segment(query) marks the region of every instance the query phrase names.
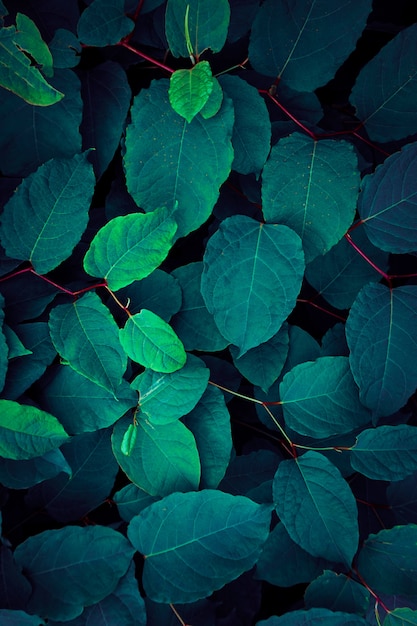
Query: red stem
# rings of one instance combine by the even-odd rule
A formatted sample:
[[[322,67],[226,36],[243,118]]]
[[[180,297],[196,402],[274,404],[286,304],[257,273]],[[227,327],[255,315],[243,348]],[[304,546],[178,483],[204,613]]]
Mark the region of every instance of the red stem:
[[[345,235],[345,237],[349,243],[362,258],[386,280],[390,285],[391,281],[391,277],[377,266],[353,241],[348,231]]]
[[[269,91],[261,89],[259,92],[260,94],[264,94],[268,96],[290,119],[314,140],[316,139],[315,134],[303,124],[288,111]]]
[[[156,66],[171,74],[175,71],[174,70],[165,65],[133,47],[125,40],[121,40],[117,45],[125,48]]]
[[[310,300],[305,299],[297,298],[297,302],[302,303],[308,304],[335,318],[339,320],[339,321],[346,322],[346,319],[340,315],[336,313],[332,312],[317,304]]]

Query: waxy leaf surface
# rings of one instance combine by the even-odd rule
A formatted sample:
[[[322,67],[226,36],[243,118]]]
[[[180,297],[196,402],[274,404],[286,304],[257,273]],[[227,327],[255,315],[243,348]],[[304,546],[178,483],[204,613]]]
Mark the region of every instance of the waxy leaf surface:
[[[173,494],[153,504],[130,522],[128,529],[128,537],[137,550],[145,556],[143,583],[147,596],[158,602],[191,602],[205,597],[248,570],[255,564],[269,531],[271,511],[269,506],[258,505],[249,499],[212,490],[181,494]]]
[[[85,44],[91,46],[102,46],[115,45],[132,31],[134,27],[134,22],[125,13],[124,0],[94,0],[83,12],[78,23],[77,31],[79,39]]]
[[[171,75],[170,82],[169,92],[168,92],[170,103],[176,113],[185,118],[188,123],[200,112],[207,102],[213,89],[213,78],[210,65],[207,61],[201,61],[195,65],[190,69],[177,70]]]
[[[204,257],[204,268],[201,285],[202,294],[208,309],[214,316],[215,321],[222,335],[239,348],[239,356],[275,335],[294,306],[300,289],[304,268],[304,258],[299,237],[288,227],[281,225],[260,223],[248,217],[237,215],[223,221],[218,230],[209,240]]]

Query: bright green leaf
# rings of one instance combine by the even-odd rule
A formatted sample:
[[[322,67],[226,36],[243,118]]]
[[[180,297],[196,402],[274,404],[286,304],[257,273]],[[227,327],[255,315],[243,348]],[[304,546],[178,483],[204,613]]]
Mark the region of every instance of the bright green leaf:
[[[218,113],[222,104],[223,100],[223,91],[218,79],[215,77],[213,77],[212,86],[212,90],[208,99],[205,105],[200,111],[201,116],[205,119],[209,119]]]
[[[134,22],[125,13],[124,4],[124,0],[94,0],[83,12],[78,23],[77,31],[79,39],[86,45],[103,47],[116,44],[130,33],[134,27]]]
[[[131,423],[128,427],[122,439],[121,448],[121,452],[127,456],[130,456],[135,444],[137,435],[137,428],[135,424]]]
[[[194,65],[191,69],[177,70],[171,75],[168,95],[170,103],[174,110],[189,123],[201,110],[206,105],[213,88],[213,78],[210,65],[207,61],[202,61]]]

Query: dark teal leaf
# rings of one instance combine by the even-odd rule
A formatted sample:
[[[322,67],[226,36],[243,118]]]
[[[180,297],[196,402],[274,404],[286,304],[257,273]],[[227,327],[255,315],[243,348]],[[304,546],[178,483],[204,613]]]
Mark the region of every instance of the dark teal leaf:
[[[136,439],[135,444],[129,456],[124,455],[121,450],[121,445],[123,437],[131,420],[128,416],[118,421],[113,429],[112,442],[113,453],[123,471],[133,483],[148,494],[162,497],[176,491],[186,491],[198,489],[200,478],[200,462],[195,440],[191,432],[179,421],[164,425],[152,426],[142,419],[138,422]]]
[[[359,199],[358,210],[367,235],[374,245],[386,251],[393,253],[404,253],[417,251],[417,220],[416,216],[417,194],[414,184],[414,168],[417,156],[417,144],[410,144],[391,156],[370,175],[366,176],[363,180],[361,193]]]
[[[201,61],[194,65],[189,69],[180,69],[173,72],[170,78],[170,84],[168,93],[170,103],[175,112],[185,119],[189,124],[204,107],[208,101],[213,89],[213,78],[210,65],[207,61]]]
[[[50,414],[33,406],[23,405],[13,401],[2,399],[0,403],[0,456],[7,459],[20,460],[30,459],[41,455],[60,446],[68,440],[68,436],[63,428],[56,418]]]
[[[203,266],[203,262],[195,262],[178,268],[171,273],[178,280],[182,291],[182,306],[172,320],[172,327],[183,343],[186,350],[206,350],[212,352],[222,350],[228,345],[228,341],[221,335],[214,321],[213,316],[209,313],[202,297],[200,288]]]
[[[231,11],[230,23],[227,38],[228,42],[233,43],[248,33],[252,25],[259,7],[259,3],[258,0],[229,0]]]
[[[414,474],[409,476],[401,481],[396,481],[388,485],[386,493],[387,497],[387,501],[394,513],[397,524],[407,524],[411,522],[417,523],[417,485],[416,474]]]
[[[132,558],[134,551],[127,539],[115,530],[101,526],[90,526],[86,527],[68,526],[57,530],[48,530],[29,538],[18,546],[15,551],[16,563],[22,567],[32,586],[33,592],[26,609],[34,613],[39,613],[51,619],[62,619],[66,621],[74,618],[81,614],[83,607],[98,602],[114,591],[121,577],[126,573]]]
[[[138,551],[145,556],[143,583],[147,596],[155,601],[168,603],[189,602],[205,597],[251,568],[256,562],[269,531],[271,510],[269,506],[258,505],[245,497],[234,496],[211,489],[183,494],[173,494],[153,504],[130,522],[128,529],[128,537]]]
[[[350,143],[333,140],[314,141],[305,135],[296,133],[279,141],[272,149],[262,174],[262,197],[263,213],[267,222],[285,224],[294,230],[301,237],[307,262],[325,253],[343,237],[354,219],[360,182],[360,175],[357,165],[357,159],[354,149]]]
[[[351,95],[351,102],[356,108],[356,115],[365,125],[366,130],[372,140],[382,142],[399,139],[415,133],[417,98],[416,84],[417,80],[417,25],[415,24],[400,32],[388,43],[363,67],[358,76]]]
[[[158,316],[146,309],[142,309],[140,313],[130,315],[124,327],[119,334],[120,342],[128,356],[134,361],[157,372],[170,373],[177,371],[184,366],[187,357],[182,343],[170,326]]]
[[[119,290],[117,296],[122,301],[129,302],[129,311],[133,314],[138,313],[143,308],[150,310],[167,322],[180,310],[182,301],[181,288],[178,282],[174,276],[156,268],[149,276],[138,281],[135,281],[127,287]]]
[[[0,481],[3,485],[12,489],[26,489],[56,476],[62,472],[70,476],[72,472],[71,468],[62,453],[59,449],[53,449],[41,456],[26,460],[16,460],[0,458]]]
[[[80,60],[81,56],[82,47],[77,37],[69,30],[62,28],[57,29],[53,38],[49,44],[49,48],[52,55],[54,68],[58,68],[62,69],[67,68],[71,68],[77,66]]]
[[[370,594],[363,585],[355,581],[344,574],[337,574],[331,570],[327,570],[310,584],[305,591],[304,598],[306,608],[318,607],[327,608],[333,611],[340,611],[348,613],[354,613],[365,616],[369,604]]]
[[[166,35],[171,53],[176,57],[189,57],[189,52],[186,42],[186,13],[188,9],[188,30],[193,54],[198,55],[208,48],[215,52],[219,52],[223,47],[226,40],[230,16],[230,8],[228,0],[217,0],[214,5],[208,0],[168,0],[166,11]]]
[[[309,582],[322,573],[325,568],[331,564],[324,559],[319,557],[314,557],[304,550],[296,543],[291,539],[283,523],[278,523],[269,535],[267,540],[264,545],[261,555],[256,565],[255,577],[280,587],[290,587],[300,583],[305,583]]]
[[[173,243],[173,238],[177,228],[175,221],[169,216],[169,211],[163,208],[154,211],[149,214],[136,213],[117,217],[111,220],[97,232],[84,259],[84,269],[90,275],[104,278],[112,290],[117,290],[145,277],[152,273],[162,262],[166,257]]]
[[[21,322],[33,319],[39,316],[53,299],[57,293],[57,289],[45,281],[28,273],[23,273],[10,280],[0,283],[0,291],[3,295],[5,299],[8,319],[13,326]]]
[[[11,327],[3,323],[2,332],[6,341],[8,352],[8,359],[14,359],[19,357],[26,356],[32,354],[32,351],[25,348],[22,342],[16,333]],[[0,354],[4,353],[3,349],[2,340],[0,340]],[[0,311],[0,325],[1,327],[2,315],[2,311]],[[0,303],[4,300],[0,295]],[[1,375],[0,380],[1,381]],[[0,383],[1,388],[1,382]]]
[[[30,615],[20,610],[0,609],[0,618],[3,626],[43,626],[45,623],[41,618],[35,615]]]
[[[340,309],[347,309],[351,307],[360,289],[370,282],[378,282],[381,276],[354,248],[344,236],[340,241],[323,256],[317,257],[306,266],[305,278],[333,307]],[[372,245],[366,235],[364,228],[356,228],[350,234],[351,239],[368,258],[383,271],[388,270],[388,254]]]
[[[222,393],[219,389],[209,385],[196,406],[185,418],[185,423],[195,437],[201,464],[201,488],[216,489],[224,476],[228,467],[233,447],[231,431],[230,416]]]
[[[214,603],[209,599],[203,599],[195,602],[184,604],[175,604],[176,610],[183,620],[188,624],[198,624],[198,626],[216,626],[216,608]],[[145,598],[148,622],[146,626],[178,626],[178,618],[173,612],[170,604],[162,604],[158,602],[154,602],[148,598]]]
[[[104,305],[97,294],[89,292],[71,304],[61,305],[52,310],[50,314],[49,326],[52,340],[58,353],[77,372],[115,395],[119,386],[127,364],[127,357],[120,344],[119,337],[119,330],[108,309]]]
[[[300,3],[277,2],[273,0],[268,0],[261,5],[252,27],[249,49],[250,63],[257,72],[273,77],[278,77],[291,87],[299,91],[313,91],[318,87],[325,84],[334,76],[335,72],[354,49],[358,38],[361,34],[372,7],[371,0],[366,0],[360,3],[352,0],[336,6],[332,0],[325,0],[318,2],[311,0]]]
[[[85,432],[89,432],[105,428],[113,424],[129,410],[137,405],[137,394],[132,390],[127,382],[122,380],[121,385],[115,389],[114,394],[78,373],[68,366],[60,365],[51,375],[42,389],[42,401],[45,408],[58,418],[68,433],[73,435]]]
[[[288,325],[285,321],[278,332],[269,340],[251,349],[239,358],[238,355],[238,348],[235,346],[230,346],[230,352],[236,367],[251,383],[260,387],[266,393],[279,376],[287,358],[289,342]]]
[[[415,626],[417,623],[417,611],[413,610],[409,608],[400,608],[394,610],[387,615],[383,623],[383,626]]]
[[[374,480],[398,481],[417,471],[417,430],[415,426],[403,424],[395,426],[382,426],[372,429],[365,430],[358,435],[357,440],[351,451],[351,462],[353,469]]]
[[[0,606],[9,609],[24,609],[31,593],[31,586],[29,582],[22,573],[14,561],[13,555],[9,547],[5,545],[0,545]],[[0,620],[0,623],[5,623]]]
[[[321,352],[320,356],[349,356],[349,351],[346,340],[344,323],[340,322],[337,323],[328,330],[322,338]]]
[[[350,364],[354,378],[359,387],[361,402],[372,410],[375,418],[392,414],[402,407],[414,392],[417,385],[417,342],[414,329],[417,323],[417,286],[404,286],[392,289],[380,284],[369,284],[360,291],[350,311],[346,324],[346,337],[350,352]]]
[[[237,76],[221,75],[219,79],[220,84],[224,91],[233,103],[235,114],[235,121],[233,129],[232,142],[234,150],[234,159],[231,168],[242,174],[254,173],[258,176],[264,165],[270,151],[271,125],[267,108],[264,99],[259,95],[258,90]]]
[[[7,368],[8,370],[9,347],[4,332],[5,328],[3,322],[4,324],[4,298],[0,293],[0,392],[3,390],[6,378]]]
[[[288,427],[302,435],[317,438],[342,434],[350,432],[371,422],[371,412],[359,402],[359,391],[350,370],[348,357],[337,356],[335,357],[321,357],[313,362],[309,361],[298,365],[285,375],[279,387],[280,397],[283,407],[285,422]]]
[[[372,534],[368,537],[359,553],[357,566],[360,574],[366,582],[374,591],[391,595],[396,594],[406,596],[415,596],[417,585],[417,525],[413,524],[402,526],[395,526],[387,530],[383,530],[376,534]]]
[[[239,357],[250,349],[269,340],[277,332],[295,305],[304,270],[304,258],[299,237],[288,227],[281,225],[260,223],[248,217],[237,215],[223,221],[218,230],[209,240],[204,257],[204,268],[201,285],[202,294],[208,309],[214,316],[217,325],[222,335],[239,348]]]
[[[144,419],[152,425],[162,425],[174,422],[191,411],[200,399],[207,387],[209,376],[209,370],[201,360],[192,354],[188,354],[186,364],[180,369],[169,374],[160,373],[151,369],[147,369],[132,381],[131,387],[139,392],[139,406],[138,419]]]
[[[50,516],[60,522],[68,522],[81,519],[98,506],[110,495],[118,469],[117,463],[112,452],[110,440],[111,433],[107,428],[91,433],[85,433],[72,437],[71,441],[60,448],[73,472],[70,476],[61,474],[34,487],[28,494],[30,504],[38,509],[45,508]]]
[[[86,45],[103,47],[116,44],[133,30],[134,26],[134,21],[125,15],[124,4],[124,0],[94,0],[83,12],[78,23],[77,31],[79,39]]]
[[[94,189],[95,180],[92,168],[87,159],[87,152],[68,159],[55,159],[46,163],[25,179],[5,206],[1,218],[0,235],[2,244],[9,256],[25,261],[30,261],[37,273],[44,274],[56,267],[71,254],[75,246],[79,241],[87,225],[89,208]],[[30,222],[31,228],[26,227]]]
[[[128,190],[137,204],[148,212],[165,205],[178,225],[177,238],[182,237],[197,228],[207,220],[219,195],[219,187],[229,175],[233,158],[231,140],[234,117],[233,108],[229,99],[225,99],[219,112],[213,117],[206,120],[198,116],[189,124],[173,111],[169,103],[167,80],[153,81],[149,89],[141,91],[134,101],[131,110],[132,121],[127,127],[125,144],[124,165]]]
[[[120,516],[124,521],[129,522],[134,516],[139,514],[144,509],[154,502],[155,502],[157,498],[146,493],[135,485],[131,483],[114,494],[113,499],[117,506]]]
[[[334,612],[325,608],[314,608],[307,610],[299,610],[291,611],[280,617],[272,617],[264,621],[257,622],[257,626],[366,626],[368,623],[364,618],[344,612]]]
[[[96,149],[90,154],[90,159],[93,163],[96,175],[99,179],[110,163],[119,144],[124,128],[125,122],[131,99],[131,91],[126,74],[122,67],[118,63],[107,61],[81,74],[83,102],[84,100],[83,121],[80,129],[83,137],[83,149],[92,148]]]
[[[237,456],[231,460],[224,477],[219,486],[220,490],[225,491],[234,495],[244,495],[251,497],[266,484],[271,488],[272,479],[281,460],[281,456],[275,452],[261,449],[250,453]],[[272,489],[269,489],[270,493],[270,502],[272,497]]]
[[[50,159],[69,158],[81,151],[81,136],[79,130],[82,117],[82,104],[79,78],[70,70],[55,70],[54,76],[50,81],[58,90],[65,92],[65,97],[59,102],[48,109],[46,115],[43,107],[29,105],[13,94],[3,91],[0,106],[0,110],[2,122],[2,131],[0,139],[0,167],[4,175],[15,176],[25,176]],[[19,143],[14,139],[19,135]]]
[[[281,462],[274,477],[273,494],[277,512],[291,538],[310,554],[340,563],[350,564],[358,546],[359,537],[356,502],[350,488],[336,467],[322,455],[314,451],[307,451],[302,457]]]

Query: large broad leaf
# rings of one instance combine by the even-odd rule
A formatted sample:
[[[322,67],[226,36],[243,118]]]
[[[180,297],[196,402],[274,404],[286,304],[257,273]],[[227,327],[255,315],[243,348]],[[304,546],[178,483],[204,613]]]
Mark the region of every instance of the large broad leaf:
[[[124,0],[94,0],[83,12],[78,23],[77,31],[79,39],[86,45],[103,47],[109,45],[115,45],[132,31],[134,27],[134,22],[125,13]]]
[[[187,356],[182,343],[170,326],[153,312],[143,308],[141,312],[129,317],[124,327],[119,334],[121,344],[129,357],[136,362],[157,372],[171,373],[185,366]]]
[[[250,349],[268,340],[277,333],[282,324],[294,307],[301,285],[304,268],[304,258],[299,237],[288,227],[281,225],[260,223],[246,216],[236,215],[223,221],[218,230],[209,240],[204,257],[204,268],[201,284],[201,290],[208,310],[214,315],[215,321],[222,335],[239,348],[241,356]]]
[[[210,65],[207,61],[201,61],[192,67],[191,69],[177,70],[171,75],[168,95],[171,105],[175,111],[189,123],[190,123],[197,113],[201,111],[206,104],[212,92],[214,83]]]
[[[209,595],[251,568],[256,562],[269,531],[271,507],[259,505],[247,498],[210,490],[181,494],[173,494],[153,504],[130,522],[128,529],[128,537],[138,551],[145,556],[143,583],[147,596],[155,601],[167,603],[191,602]]]
[[[299,610],[291,611],[280,617],[272,617],[264,621],[257,622],[257,626],[365,626],[369,623],[362,617],[339,611],[335,612],[325,608],[312,608],[308,610]]]
[[[192,410],[200,399],[206,389],[209,377],[209,371],[202,360],[188,353],[186,363],[182,368],[174,372],[166,374],[160,373],[148,368],[132,381],[131,387],[139,392],[139,409],[138,418],[146,419],[150,424],[161,425],[175,421]]]
[[[417,145],[414,143],[404,147],[401,151],[394,154],[376,169],[375,173],[364,177],[358,207],[359,213],[367,234],[372,243],[376,246],[391,253],[404,253],[417,251],[417,219],[416,215],[417,197],[417,190],[415,186],[415,166],[417,158]]]
[[[335,562],[350,564],[358,546],[359,537],[356,502],[350,488],[336,467],[322,455],[313,451],[309,451],[299,458],[281,462],[274,478],[273,493],[277,512],[291,538],[305,550],[314,556],[322,557]]]
[[[371,284],[364,287],[359,293],[351,309],[346,325],[346,336],[350,352],[350,364],[354,378],[360,389],[360,396],[362,403],[373,411],[375,418],[392,414],[402,407],[415,390],[417,383],[417,342],[415,331],[417,320],[417,286],[405,286],[392,289],[380,284]]]
[[[252,27],[249,50],[249,59],[254,69],[263,74],[280,78],[291,87],[299,91],[313,91],[318,87],[327,83],[341,64],[355,48],[356,42],[362,32],[371,9],[371,0],[365,0],[359,3],[354,0],[335,5],[334,0],[308,0],[304,2],[285,2],[273,0],[268,0],[262,4]]]
[[[350,432],[371,422],[371,412],[359,402],[359,390],[353,378],[349,365],[349,358],[341,356],[334,357],[320,357],[316,361],[303,363],[295,367],[286,374],[279,388],[286,425],[300,434],[314,438],[327,437]]]
[[[54,159],[41,166],[38,170],[23,181],[16,192],[5,206],[1,219],[0,235],[2,244],[10,257],[31,262],[37,273],[44,274],[56,267],[71,254],[87,225],[89,207],[94,192],[95,180],[92,167],[87,158],[87,152],[68,159]]]
[[[365,430],[358,435],[357,440],[351,451],[351,463],[353,468],[371,479],[389,481],[399,481],[417,471],[417,429],[413,426],[402,424],[395,426],[381,426],[374,429]]]
[[[160,265],[167,255],[173,243],[173,238],[177,228],[175,221],[170,217],[168,209],[159,209],[149,214],[136,213],[117,217],[111,220],[97,232],[84,259],[84,268],[87,273],[93,276],[104,277],[112,290],[118,290],[149,275]]]
[[[190,53],[189,44],[195,56],[200,54],[209,47],[213,52],[220,52],[226,40],[230,16],[230,8],[228,0],[217,0],[214,4],[209,0],[168,0],[167,5],[165,30],[171,53],[176,57],[188,57]],[[187,47],[187,38],[189,43]]]
[[[50,450],[57,448],[68,440],[68,435],[55,417],[44,411],[32,406],[20,404],[16,402],[2,399],[0,403],[0,456],[10,459],[19,460],[29,459],[42,455]]]
[[[43,626],[45,623],[41,618],[35,615],[30,615],[25,612],[21,610],[0,609],[0,618],[4,626]]]
[[[173,110],[168,101],[168,80],[160,80],[152,83],[148,90],[142,90],[135,99],[131,111],[131,121],[126,132],[124,164],[128,189],[137,204],[147,212],[166,205],[178,225],[177,237],[181,237],[196,229],[207,220],[219,195],[219,188],[229,174],[233,157],[231,141],[234,114],[230,100],[225,99],[218,114],[207,120],[198,115],[189,124]]]
[[[124,372],[127,364],[127,357],[119,341],[119,330],[107,307],[103,304],[97,294],[90,292],[70,304],[61,305],[53,309],[50,314],[49,325],[51,337],[57,351],[75,371],[92,381],[110,391],[116,396]]]
[[[0,85],[22,98],[28,103],[39,106],[46,106],[54,104],[63,98],[64,94],[53,88],[45,79],[37,67],[31,63],[31,56],[42,67],[47,76],[51,76],[53,72],[52,67],[52,58],[47,46],[43,41],[35,24],[25,15],[18,13],[16,17],[16,27],[0,28]]]
[[[126,573],[132,558],[134,550],[126,538],[115,530],[101,526],[91,526],[85,527],[69,526],[58,530],[48,530],[31,537],[19,545],[15,551],[16,562],[23,568],[32,586],[32,594],[27,606],[29,612],[40,614],[51,619],[68,621],[81,614],[84,606],[96,603],[114,591],[121,577]]]
[[[404,29],[387,44],[382,49],[373,59],[363,67],[352,90],[351,101],[357,110],[357,117],[362,120],[369,135],[375,141],[385,142],[402,138],[415,133],[416,123],[417,92],[416,88],[417,78],[417,24]]]
[[[198,489],[201,471],[199,458],[195,440],[191,432],[181,422],[177,421],[169,424],[156,426],[148,424],[145,420],[139,420],[136,427],[137,432],[134,444],[129,455],[124,454],[121,449],[123,438],[132,419],[127,417],[118,421],[115,426],[112,437],[112,444],[113,452],[121,468],[132,482],[148,494],[162,497],[176,491],[188,491]]]
[[[26,460],[16,460],[0,458],[0,482],[6,487],[13,489],[26,489],[31,487],[56,476],[61,473],[71,476],[72,471],[60,449],[56,448],[47,452],[43,455]]]
[[[351,143],[332,140],[314,141],[307,136],[297,133],[280,140],[272,149],[262,175],[262,195],[263,211],[266,221],[285,224],[294,230],[301,237],[307,262],[313,260],[316,256],[324,254],[343,237],[354,219],[360,180],[360,175],[357,165],[357,158]]]
[[[343,574],[337,574],[331,570],[327,570],[310,584],[306,590],[304,597],[306,608],[317,607],[327,608],[333,611],[340,611],[350,613],[356,613],[360,615],[365,615],[369,605],[370,592],[363,585],[353,580],[349,577]]]
[[[392,595],[415,596],[417,585],[417,525],[409,524],[405,526],[395,526],[387,530],[383,530],[368,537],[359,553],[357,566],[360,574],[369,586],[375,591]]]

